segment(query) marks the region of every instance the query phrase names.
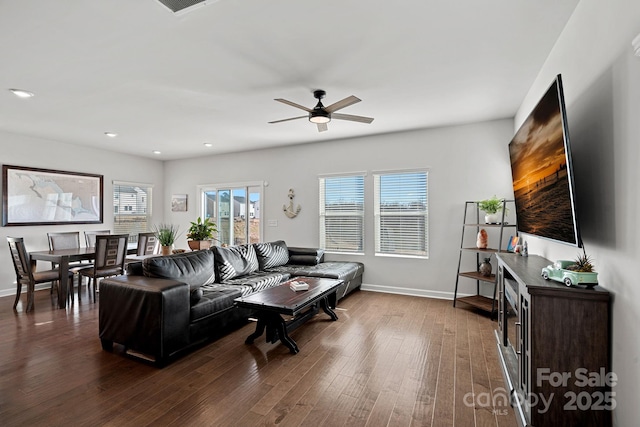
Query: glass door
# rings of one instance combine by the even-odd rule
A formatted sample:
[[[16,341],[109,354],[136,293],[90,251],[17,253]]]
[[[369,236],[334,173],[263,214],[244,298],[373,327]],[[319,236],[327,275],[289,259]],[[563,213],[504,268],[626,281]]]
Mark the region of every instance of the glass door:
[[[261,205],[262,185],[248,185],[244,186],[231,186],[223,188],[202,188],[203,202],[203,216],[211,218],[216,223],[218,231],[215,244],[238,245],[260,242],[262,233],[260,209]]]

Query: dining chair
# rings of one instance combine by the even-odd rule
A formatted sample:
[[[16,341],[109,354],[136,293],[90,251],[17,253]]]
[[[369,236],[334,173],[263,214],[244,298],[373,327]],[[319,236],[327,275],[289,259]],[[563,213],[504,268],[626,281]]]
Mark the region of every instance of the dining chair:
[[[155,254],[159,253],[159,242],[155,233],[151,232],[142,232],[138,234],[138,238],[136,255],[148,255]]]
[[[32,264],[30,257],[25,247],[23,238],[7,237],[9,247],[16,274],[17,289],[16,294],[16,298],[13,307],[15,310],[20,299],[23,284],[27,286],[27,303],[26,312],[34,310],[34,299],[35,285],[40,283],[51,282],[52,287],[60,278],[60,273],[58,269],[54,269],[42,271],[35,271],[35,264]],[[69,272],[69,277],[72,278],[72,272]]]
[[[111,234],[110,230],[99,230],[95,231],[84,231],[86,247],[95,247],[96,235],[107,235]]]
[[[89,289],[93,283],[93,299],[96,303],[96,295],[97,281],[99,278],[110,277],[125,274],[124,264],[125,263],[129,234],[108,235],[104,234],[97,234],[95,237],[95,257],[93,267],[81,269],[78,274],[89,278]]]
[[[49,250],[70,249],[75,249],[80,248],[80,234],[79,230],[74,232],[57,232],[47,233],[49,246]],[[69,271],[73,273],[73,278],[77,277],[78,287],[78,294],[80,300],[82,279],[78,273],[80,269],[90,267],[93,265],[86,261],[77,261],[69,264]],[[73,291],[74,281],[72,280],[70,283],[69,295],[73,301]],[[56,264],[52,262],[52,268],[57,268]]]

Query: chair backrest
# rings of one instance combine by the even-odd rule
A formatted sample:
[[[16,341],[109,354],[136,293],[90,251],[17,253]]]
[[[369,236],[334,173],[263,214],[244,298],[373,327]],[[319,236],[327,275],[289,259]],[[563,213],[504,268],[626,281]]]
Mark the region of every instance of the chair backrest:
[[[138,233],[137,251],[136,255],[144,255],[157,254],[159,249],[159,242],[155,233],[151,232],[144,233]]]
[[[94,264],[95,272],[98,273],[102,271],[119,269],[123,274],[129,235],[127,234],[122,234],[118,235],[96,235],[95,248],[95,260]]]
[[[30,262],[30,257],[28,254],[24,245],[24,239],[22,238],[7,237],[10,251],[16,274],[17,282],[28,283],[32,276],[32,272]]]
[[[80,247],[80,234],[77,230],[76,232],[63,232],[47,233],[49,245],[49,250],[64,249],[74,249]]]
[[[111,234],[110,230],[100,230],[96,231],[86,231],[84,232],[85,236],[86,247],[93,247],[95,246],[96,238],[97,235],[107,235]]]

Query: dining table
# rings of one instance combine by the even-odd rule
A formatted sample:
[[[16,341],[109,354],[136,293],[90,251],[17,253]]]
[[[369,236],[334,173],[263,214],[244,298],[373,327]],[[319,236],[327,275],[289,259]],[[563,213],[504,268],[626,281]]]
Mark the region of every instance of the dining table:
[[[37,261],[45,261],[54,263],[58,265],[59,273],[58,300],[58,308],[66,308],[66,304],[68,295],[69,283],[69,263],[78,261],[95,259],[95,247],[81,247],[79,248],[36,251],[28,252],[31,258],[32,270],[35,271],[35,265]],[[138,246],[134,243],[130,243],[127,247],[127,254],[135,254]]]

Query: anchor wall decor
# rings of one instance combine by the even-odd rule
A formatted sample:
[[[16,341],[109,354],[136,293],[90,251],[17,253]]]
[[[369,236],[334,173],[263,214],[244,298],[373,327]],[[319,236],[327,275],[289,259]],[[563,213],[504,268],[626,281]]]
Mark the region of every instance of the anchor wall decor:
[[[286,216],[290,218],[293,218],[297,216],[301,209],[301,206],[299,205],[294,209],[293,199],[295,197],[293,189],[289,189],[288,194],[289,201],[289,205],[283,205],[283,212],[284,210]]]

